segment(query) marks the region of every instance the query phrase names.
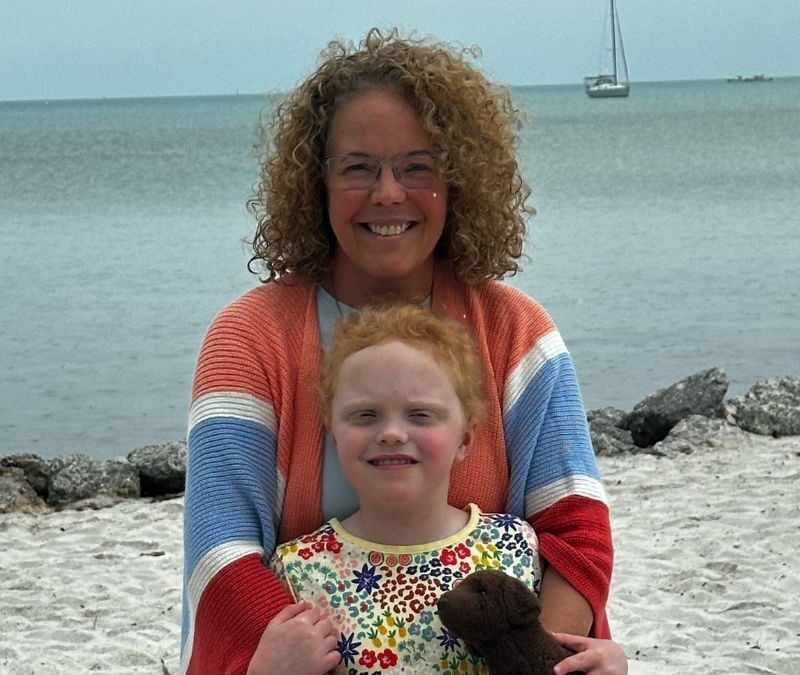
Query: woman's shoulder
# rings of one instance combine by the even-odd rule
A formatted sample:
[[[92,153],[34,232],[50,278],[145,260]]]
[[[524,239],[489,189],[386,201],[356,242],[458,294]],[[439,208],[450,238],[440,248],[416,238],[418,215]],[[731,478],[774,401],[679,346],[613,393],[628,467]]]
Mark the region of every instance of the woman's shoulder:
[[[481,313],[488,334],[495,336],[507,336],[525,341],[538,339],[557,330],[554,322],[547,310],[534,298],[522,290],[505,281],[491,280],[473,287],[467,287],[467,292],[474,294],[476,311]]]
[[[249,327],[259,330],[265,328],[284,330],[292,323],[305,317],[304,312],[300,311],[313,297],[314,285],[291,276],[285,280],[267,283],[250,289],[231,301],[220,310],[212,322],[212,328],[222,328],[234,325],[241,329]]]

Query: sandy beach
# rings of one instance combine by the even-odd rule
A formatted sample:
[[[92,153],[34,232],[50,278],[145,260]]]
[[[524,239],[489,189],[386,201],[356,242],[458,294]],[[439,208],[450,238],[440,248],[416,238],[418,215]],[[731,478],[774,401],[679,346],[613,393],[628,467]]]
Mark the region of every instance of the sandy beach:
[[[800,569],[797,559],[800,542],[800,437],[775,439],[739,432],[719,435],[711,445],[689,454],[663,457],[648,455],[599,457],[612,510],[616,550],[615,573],[609,610],[615,637],[628,651],[631,675],[694,673],[783,674],[797,672],[800,649]],[[0,514],[0,671],[10,674],[91,672],[172,674],[179,673],[182,498],[163,501],[135,500],[97,511],[68,511],[36,516],[17,514]]]

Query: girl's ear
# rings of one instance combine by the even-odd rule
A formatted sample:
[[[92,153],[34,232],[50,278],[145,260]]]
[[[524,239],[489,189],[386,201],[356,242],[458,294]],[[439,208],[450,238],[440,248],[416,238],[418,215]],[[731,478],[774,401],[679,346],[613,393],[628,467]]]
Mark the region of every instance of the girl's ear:
[[[468,455],[473,443],[478,422],[477,418],[472,418],[466,423],[461,443],[458,448],[458,451],[456,457],[456,461],[462,461]]]

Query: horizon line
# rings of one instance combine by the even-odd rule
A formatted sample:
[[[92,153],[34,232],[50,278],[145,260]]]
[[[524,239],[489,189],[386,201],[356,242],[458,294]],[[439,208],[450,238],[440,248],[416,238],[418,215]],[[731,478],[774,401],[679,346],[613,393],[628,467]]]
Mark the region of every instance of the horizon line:
[[[291,89],[284,91],[271,90],[260,92],[241,92],[237,89],[234,93],[192,94],[165,94],[143,95],[65,97],[47,98],[30,98],[8,99],[0,98],[0,103],[42,103],[59,102],[122,101],[146,100],[161,99],[168,100],[181,99],[214,98],[259,97],[267,98],[286,95]],[[722,77],[680,79],[668,80],[631,80],[630,85],[700,82],[715,82],[728,81],[732,76]],[[511,89],[532,88],[575,87],[583,88],[583,82],[567,82],[569,83],[508,84],[502,85]],[[766,76],[773,80],[798,79],[800,75],[784,75],[782,76]]]

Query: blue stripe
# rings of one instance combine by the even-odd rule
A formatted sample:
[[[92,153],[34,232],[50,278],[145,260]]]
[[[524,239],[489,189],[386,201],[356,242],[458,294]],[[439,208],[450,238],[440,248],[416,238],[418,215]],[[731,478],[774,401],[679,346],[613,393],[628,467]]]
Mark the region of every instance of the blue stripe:
[[[274,550],[279,523],[275,515],[277,484],[276,438],[273,432],[262,425],[248,420],[229,417],[213,417],[200,422],[192,429],[189,438],[184,530],[185,578],[187,582],[197,563],[209,550],[228,541],[250,539],[263,546],[267,556]]]
[[[580,474],[590,476],[599,480],[600,476],[592,447],[580,392],[571,357],[568,353],[562,353],[548,360],[536,373],[506,415],[504,422],[510,473],[508,512],[524,518],[524,498],[527,493],[570,475]]]

